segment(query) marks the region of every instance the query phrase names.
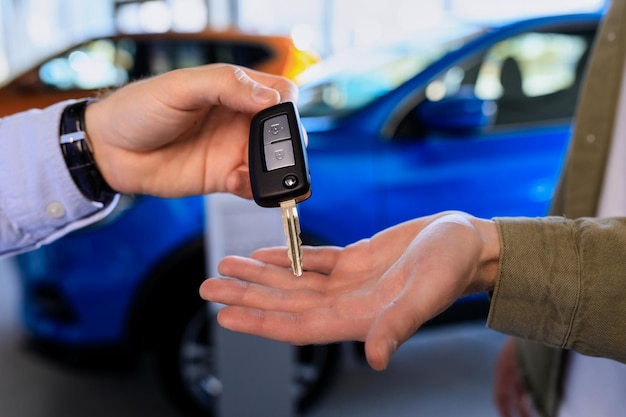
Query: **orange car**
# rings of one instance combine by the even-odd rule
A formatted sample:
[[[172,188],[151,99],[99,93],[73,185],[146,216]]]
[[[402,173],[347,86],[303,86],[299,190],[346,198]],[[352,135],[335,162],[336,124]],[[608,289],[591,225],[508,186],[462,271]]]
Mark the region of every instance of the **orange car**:
[[[289,36],[249,35],[234,31],[206,31],[194,33],[125,34],[89,40],[43,61],[15,78],[0,88],[0,117],[32,108],[43,108],[56,102],[71,98],[80,98],[97,94],[98,90],[118,87],[130,81],[165,72],[169,70],[218,62],[232,63],[292,78],[319,59],[314,53],[298,50]]]

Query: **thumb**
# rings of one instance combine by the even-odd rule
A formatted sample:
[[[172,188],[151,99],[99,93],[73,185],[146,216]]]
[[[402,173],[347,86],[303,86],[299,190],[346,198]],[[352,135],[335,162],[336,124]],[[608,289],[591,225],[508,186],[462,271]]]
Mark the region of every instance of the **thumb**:
[[[285,100],[293,101],[297,96],[297,87],[286,78],[270,74],[263,73],[229,64],[211,64],[205,66],[174,70],[157,77],[150,82],[137,82],[117,91],[124,92],[128,97],[130,88],[147,90],[148,94],[134,94],[139,97],[152,97],[156,95],[159,101],[174,109],[185,110],[192,110],[202,109],[212,105],[221,105],[236,111],[246,113],[254,113]]]
[[[241,67],[229,66],[224,66],[218,76],[219,80],[215,83],[218,88],[212,92],[217,104],[222,104],[230,108],[246,112],[255,112],[272,105],[280,103],[281,95],[279,91],[264,84],[254,79]]]
[[[271,88],[265,86],[251,79],[249,80],[252,84],[251,96],[256,103],[263,105],[269,105],[274,104],[279,102],[280,98],[280,94],[275,90]]]
[[[365,346],[366,358],[371,367],[376,370],[385,370],[391,357],[397,350],[401,344],[414,334],[423,323],[422,319],[415,319],[415,305],[406,301],[407,297],[399,296],[386,307],[377,317],[374,321],[366,337]]]

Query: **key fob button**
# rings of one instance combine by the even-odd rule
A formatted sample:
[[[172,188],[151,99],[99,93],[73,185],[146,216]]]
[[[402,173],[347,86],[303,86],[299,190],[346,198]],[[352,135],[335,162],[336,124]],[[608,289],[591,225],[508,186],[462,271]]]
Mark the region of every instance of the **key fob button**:
[[[298,178],[294,175],[287,175],[283,180],[283,184],[286,188],[290,189],[295,188],[298,184],[299,183]]]
[[[264,143],[266,146],[275,142],[283,140],[291,139],[289,124],[287,114],[282,115],[271,118],[264,122]]]
[[[266,145],[264,147],[266,166],[267,171],[272,171],[277,169],[296,165],[295,164],[295,157],[292,142],[289,140],[285,140],[277,143]]]

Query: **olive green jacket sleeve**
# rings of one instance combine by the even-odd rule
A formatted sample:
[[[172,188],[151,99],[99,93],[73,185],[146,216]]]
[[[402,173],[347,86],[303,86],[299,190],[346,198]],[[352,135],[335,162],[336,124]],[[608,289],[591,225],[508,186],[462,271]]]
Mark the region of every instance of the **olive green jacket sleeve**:
[[[560,348],[572,349],[587,355],[608,357],[626,363],[626,218],[600,219],[585,218],[570,220],[560,217],[549,217],[538,219],[497,219],[502,245],[500,275],[494,292],[488,325],[493,329]]]
[[[488,323],[491,328],[502,332],[562,348],[572,349],[588,355],[606,357],[626,362],[626,219],[594,219],[590,217],[595,215],[614,127],[615,117],[626,57],[626,1],[619,0],[614,2],[598,33],[584,85],[577,114],[575,130],[565,170],[551,212],[564,217],[532,218],[495,218],[501,235],[501,256],[499,276],[492,300]]]

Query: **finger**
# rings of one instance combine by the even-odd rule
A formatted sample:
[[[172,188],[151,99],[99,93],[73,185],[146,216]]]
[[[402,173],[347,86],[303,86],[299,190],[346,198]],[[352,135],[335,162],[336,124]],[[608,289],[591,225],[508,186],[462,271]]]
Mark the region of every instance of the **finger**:
[[[267,284],[271,282],[272,286],[279,288],[293,288],[293,273],[289,270],[279,265],[274,265],[263,262],[259,260],[237,256],[227,256],[218,263],[218,272],[222,275],[236,278],[250,282],[254,282]]]
[[[223,275],[271,287],[285,289],[314,289],[321,292],[326,286],[327,281],[326,276],[315,272],[305,271],[301,277],[295,277],[292,270],[290,269],[291,263],[287,266],[282,266],[263,262],[259,260],[234,256],[230,256],[221,260],[218,266],[218,272]]]
[[[339,258],[342,248],[331,246],[305,246],[302,247],[303,259],[303,269],[305,270],[318,272],[324,274],[330,274],[334,268]],[[253,253],[252,257],[263,262],[290,268],[291,262],[288,257],[288,253],[285,247],[262,248]]]
[[[326,274],[330,274],[335,267],[340,257],[343,248],[332,246],[307,246],[303,248],[303,268],[306,270],[311,270]]]
[[[494,401],[497,409],[502,417],[514,417],[511,412],[514,408],[515,398],[518,392],[516,387],[515,363],[514,340],[510,337],[504,345],[496,362],[495,380],[494,387]]]
[[[236,306],[227,306],[219,311],[217,318],[220,325],[230,330],[264,337],[297,345],[330,343],[348,340],[362,340],[366,326],[353,324],[354,323],[336,316],[330,309],[323,308],[310,310],[299,313],[290,313],[252,309]]]
[[[518,370],[516,350],[516,340],[509,337],[503,346],[496,364],[496,370],[494,388],[495,403],[498,410],[502,417],[532,417],[532,401],[526,391],[524,385],[523,380]]]
[[[253,252],[251,256],[252,258],[264,263],[267,263],[287,268],[291,267],[291,262],[288,256],[288,249],[284,246],[279,246],[277,247],[262,248]]]
[[[253,199],[251,188],[249,174],[248,170],[241,169],[232,171],[227,177],[225,182],[226,186],[226,192],[233,194],[246,199]]]
[[[519,417],[532,417],[537,414],[532,412],[533,408],[533,399],[529,394],[525,393],[521,395],[522,400],[520,401],[518,409],[519,413]]]
[[[294,313],[309,309],[324,307],[325,299],[320,293],[307,289],[293,290],[270,287],[237,279],[225,278],[211,278],[202,283],[200,290],[201,297],[206,300],[227,305],[233,305],[265,310],[276,310]]]

